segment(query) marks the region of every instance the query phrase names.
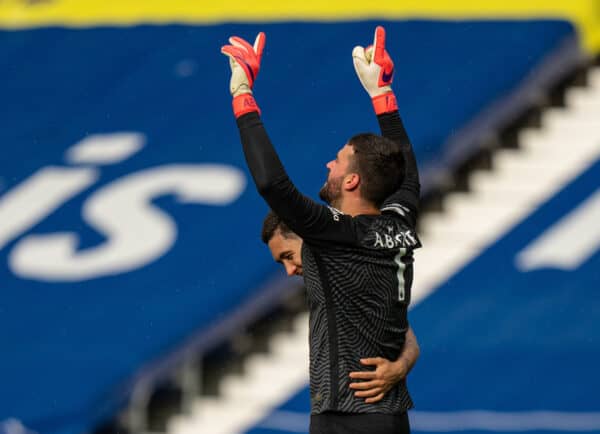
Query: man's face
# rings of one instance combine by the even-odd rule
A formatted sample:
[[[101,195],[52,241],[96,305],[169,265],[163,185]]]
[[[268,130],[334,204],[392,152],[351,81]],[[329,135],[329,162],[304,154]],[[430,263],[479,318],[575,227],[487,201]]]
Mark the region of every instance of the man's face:
[[[354,150],[352,146],[346,144],[337,154],[335,159],[327,163],[326,167],[329,169],[327,180],[319,191],[319,197],[327,203],[334,206],[338,203],[342,193],[342,185],[344,178],[350,171]]]
[[[283,265],[288,276],[296,275],[301,276],[302,274],[302,264],[301,255],[302,239],[293,234],[282,235],[280,230],[277,230],[269,241],[268,246],[275,261]]]

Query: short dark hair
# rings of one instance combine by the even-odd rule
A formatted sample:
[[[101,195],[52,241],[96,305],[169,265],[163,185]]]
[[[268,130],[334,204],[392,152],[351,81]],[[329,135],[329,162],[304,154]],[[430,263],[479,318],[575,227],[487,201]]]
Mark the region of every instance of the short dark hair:
[[[267,245],[278,230],[284,238],[298,237],[285,223],[280,217],[271,210],[266,216],[263,222],[261,237],[262,241]]]
[[[354,136],[348,141],[348,145],[352,146],[354,150],[353,160],[351,166],[351,170],[356,171],[361,179],[360,190],[362,197],[378,206],[400,186],[404,178],[405,170],[405,161],[402,151],[402,145],[385,137],[371,133],[362,133]]]

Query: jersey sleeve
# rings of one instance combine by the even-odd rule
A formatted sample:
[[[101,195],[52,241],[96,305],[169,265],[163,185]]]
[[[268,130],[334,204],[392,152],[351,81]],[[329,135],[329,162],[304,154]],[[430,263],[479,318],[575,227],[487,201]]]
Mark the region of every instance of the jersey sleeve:
[[[274,148],[259,116],[255,111],[241,116],[237,120],[239,130],[246,161],[259,193],[264,199],[272,210],[297,234],[304,239],[343,242],[353,242],[356,238],[353,220],[350,216],[346,216],[334,209],[318,203],[300,193],[288,176]]]
[[[418,169],[413,148],[398,111],[382,114],[377,116],[381,132],[383,136],[396,142],[400,143],[405,162],[405,176],[403,182],[396,191],[385,200],[381,207],[381,211],[396,212],[406,219],[414,226],[416,222],[419,210],[420,186]]]

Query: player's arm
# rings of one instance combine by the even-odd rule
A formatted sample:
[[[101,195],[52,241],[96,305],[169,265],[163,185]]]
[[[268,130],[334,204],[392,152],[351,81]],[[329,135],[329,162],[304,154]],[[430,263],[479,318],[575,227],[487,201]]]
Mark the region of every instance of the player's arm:
[[[403,183],[393,195],[385,201],[384,207],[392,207],[397,206],[399,210],[406,206],[410,207],[410,214],[415,216],[418,211],[420,188],[418,169],[413,148],[400,116],[396,98],[391,87],[394,73],[394,64],[385,47],[385,30],[379,25],[375,30],[374,43],[366,48],[359,46],[355,47],[352,54],[355,68],[358,77],[371,99],[380,127],[382,135],[401,144],[405,163],[405,175]]]
[[[399,357],[394,362],[380,357],[361,359],[360,361],[362,365],[372,367],[371,371],[359,371],[350,373],[350,378],[354,380],[360,380],[351,383],[349,387],[355,390],[355,396],[359,398],[364,398],[366,403],[374,403],[380,401],[388,391],[392,389],[398,382],[403,381],[412,369],[416,362],[420,354],[420,349],[415,335],[411,327],[406,333],[405,343],[403,350]]]
[[[231,72],[230,91],[233,98],[233,109],[240,135],[246,161],[258,191],[273,211],[295,232],[303,238],[312,238],[326,233],[332,239],[345,236],[351,232],[344,221],[337,220],[336,230],[330,230],[333,220],[329,208],[319,204],[300,193],[289,178],[273,146],[260,117],[260,111],[252,92],[254,81],[259,71],[266,36],[261,32],[257,37],[253,46],[239,37],[229,38],[230,45],[223,46],[221,52],[229,57]]]
[[[418,343],[417,338],[413,330],[410,326],[406,333],[405,338],[405,345],[403,350],[397,361],[403,360],[406,364],[407,369],[405,374],[408,375],[416,363],[420,355],[420,348]]]

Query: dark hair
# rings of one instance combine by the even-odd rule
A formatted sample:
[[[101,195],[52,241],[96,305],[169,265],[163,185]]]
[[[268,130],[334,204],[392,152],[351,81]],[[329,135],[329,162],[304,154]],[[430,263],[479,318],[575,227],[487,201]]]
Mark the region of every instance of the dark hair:
[[[266,216],[263,222],[261,237],[262,241],[266,244],[268,243],[278,230],[284,238],[288,238],[297,237],[297,236],[283,221],[280,217],[271,210]]]
[[[401,185],[404,178],[405,161],[403,156],[401,144],[379,135],[368,133],[362,133],[354,136],[348,141],[348,145],[352,146],[354,150],[353,160],[351,164],[351,170],[356,171],[361,179],[360,189],[362,197],[378,206]]]

